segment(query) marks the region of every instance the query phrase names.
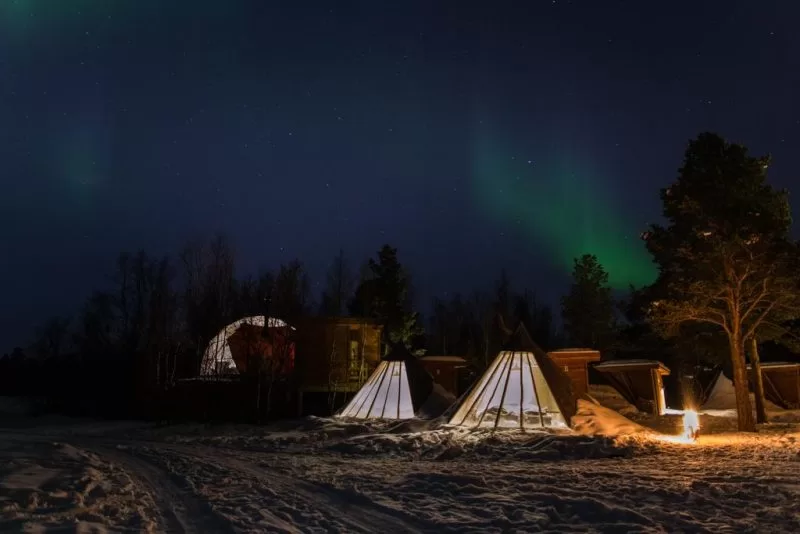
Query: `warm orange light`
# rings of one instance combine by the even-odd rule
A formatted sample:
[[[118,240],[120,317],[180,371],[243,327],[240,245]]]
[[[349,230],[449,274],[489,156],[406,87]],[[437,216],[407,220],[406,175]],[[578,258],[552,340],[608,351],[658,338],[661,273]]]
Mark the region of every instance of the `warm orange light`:
[[[698,414],[695,410],[688,409],[684,411],[683,420],[683,433],[682,437],[687,441],[691,442],[695,441],[699,433],[700,426]]]
[[[692,409],[687,409],[683,411],[683,430],[681,434],[676,436],[664,435],[659,436],[658,439],[665,442],[687,444],[691,444],[695,443],[699,433],[700,426],[698,413]]]

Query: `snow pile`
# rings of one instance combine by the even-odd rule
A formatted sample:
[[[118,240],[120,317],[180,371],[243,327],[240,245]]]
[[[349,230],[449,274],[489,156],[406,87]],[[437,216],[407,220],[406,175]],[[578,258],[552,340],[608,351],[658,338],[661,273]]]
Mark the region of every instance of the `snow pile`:
[[[455,403],[456,397],[437,383],[434,382],[432,391],[428,398],[418,411],[417,416],[422,419],[434,419],[441,416]]]
[[[636,423],[616,412],[603,406],[579,399],[577,413],[572,419],[572,426],[574,431],[582,435],[614,437],[626,436],[631,437],[636,436],[653,435],[654,431]]]
[[[37,531],[272,532],[747,532],[800,532],[796,504],[800,498],[800,424],[771,422],[757,436],[730,432],[701,436],[695,444],[677,444],[649,438],[653,433],[621,415],[587,402],[580,404],[575,427],[581,432],[507,431],[477,431],[445,425],[444,421],[350,422],[336,419],[310,418],[261,427],[230,426],[204,427],[199,425],[131,431],[130,437],[101,438],[92,427],[90,436],[56,434],[62,445],[20,432],[0,434],[0,531],[20,532],[24,526]],[[662,420],[680,421],[677,415]]]
[[[633,415],[638,413],[637,408],[629,403],[626,399],[619,394],[616,389],[609,385],[589,385],[589,397],[597,402],[598,404],[627,416]]]
[[[0,531],[42,531],[69,523],[78,532],[106,532],[107,527],[116,530],[152,531],[155,527],[152,511],[154,506],[151,497],[139,488],[126,473],[91,453],[67,444],[51,443],[25,444],[24,454],[6,444],[0,454]]]
[[[350,457],[380,457],[444,461],[471,458],[486,460],[514,459],[531,461],[588,459],[625,456],[630,454],[630,448],[607,439],[587,436],[578,436],[568,431],[557,433],[545,431],[487,430],[466,429],[462,427],[443,426],[433,430],[405,432],[387,432],[359,435],[326,445],[324,451]]]
[[[342,440],[352,436],[382,432],[399,423],[395,421],[371,420],[354,420],[318,417],[310,417],[284,421],[262,426],[250,425],[179,425],[150,430],[147,434],[150,439],[163,439],[168,442],[177,443],[188,443],[269,452],[289,450],[307,450],[328,442]]]

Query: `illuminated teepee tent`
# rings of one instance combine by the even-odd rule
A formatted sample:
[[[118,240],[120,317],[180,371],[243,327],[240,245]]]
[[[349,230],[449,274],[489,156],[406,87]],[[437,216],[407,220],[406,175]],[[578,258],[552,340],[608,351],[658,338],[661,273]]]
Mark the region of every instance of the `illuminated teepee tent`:
[[[504,350],[500,352],[488,369],[465,398],[451,419],[449,424],[478,428],[512,428],[521,429],[551,427],[567,427],[577,408],[569,377],[533,342],[524,326],[520,324],[510,337]]]
[[[404,346],[398,344],[383,359],[364,385],[337,416],[364,419],[412,419],[434,391],[434,382],[431,376]]]

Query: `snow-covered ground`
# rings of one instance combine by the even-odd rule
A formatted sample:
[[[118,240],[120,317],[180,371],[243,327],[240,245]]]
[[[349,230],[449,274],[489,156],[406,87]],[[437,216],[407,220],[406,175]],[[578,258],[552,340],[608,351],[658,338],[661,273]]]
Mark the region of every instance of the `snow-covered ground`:
[[[721,431],[736,425],[728,419],[713,427],[722,433],[703,434],[696,444],[669,443],[647,427],[677,428],[679,418],[632,416],[635,422],[604,408],[582,403],[574,433],[477,433],[445,427],[441,422],[357,423],[314,417],[265,427],[182,425],[158,428],[148,424],[51,420],[49,424],[0,430],[0,531],[141,532],[597,532],[800,532],[800,415],[785,412],[783,421],[768,425],[756,436]]]

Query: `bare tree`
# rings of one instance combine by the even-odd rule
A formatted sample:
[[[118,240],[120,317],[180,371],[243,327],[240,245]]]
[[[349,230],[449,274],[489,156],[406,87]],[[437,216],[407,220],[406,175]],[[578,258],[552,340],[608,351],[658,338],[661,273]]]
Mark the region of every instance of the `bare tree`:
[[[355,280],[345,259],[344,253],[341,249],[328,270],[326,281],[326,287],[323,293],[321,307],[321,311],[323,315],[334,316],[339,316],[343,315],[352,296]]]

